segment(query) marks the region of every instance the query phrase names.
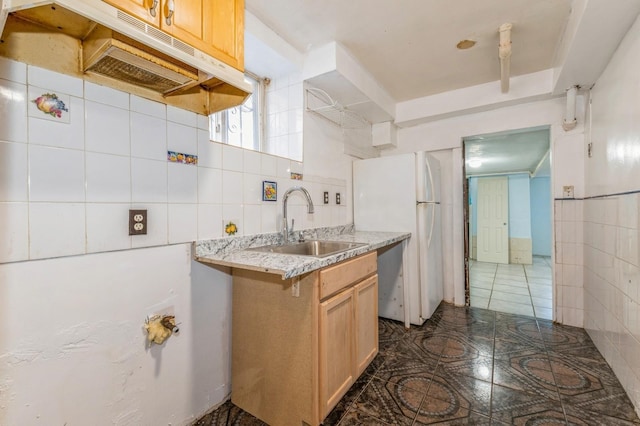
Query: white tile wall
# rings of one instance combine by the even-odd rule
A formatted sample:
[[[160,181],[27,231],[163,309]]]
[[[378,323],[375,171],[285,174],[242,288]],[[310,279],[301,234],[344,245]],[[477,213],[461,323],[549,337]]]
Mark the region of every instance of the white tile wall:
[[[188,165],[176,163],[168,163],[168,199],[169,203],[198,203],[198,168],[192,165]]]
[[[84,99],[76,97],[70,97],[70,101],[68,106],[69,112],[69,123],[65,124],[36,117],[28,117],[29,144],[35,144],[82,150],[84,149]]]
[[[167,107],[163,104],[153,101],[142,98],[135,95],[130,95],[130,105],[131,111],[140,113],[162,119],[162,120],[166,120],[167,116]]]
[[[168,165],[166,160],[158,161],[131,157],[131,179],[132,201],[136,203],[166,203],[168,199],[167,191]]]
[[[346,224],[348,204],[345,180],[306,175],[303,181],[290,180],[290,171],[304,173],[303,163],[208,141],[208,118],[74,78],[0,58],[0,111],[9,125],[0,126],[0,158],[4,165],[0,170],[0,231],[4,237],[0,243],[0,263],[163,245],[224,236],[223,225],[232,219],[238,226],[240,235],[279,231],[281,226],[282,195],[290,186],[303,185],[311,192],[316,208],[315,215],[307,215],[303,197],[292,196],[288,216],[296,220],[296,229]],[[66,123],[27,117],[28,87],[37,87],[52,92],[70,96],[70,121]],[[302,85],[294,79],[281,82],[282,95],[277,104],[280,111],[287,111],[288,131],[301,138],[299,122],[292,128],[292,117],[302,117],[295,109],[302,106]],[[148,209],[148,235],[130,237],[128,234],[128,209]],[[166,157],[167,149],[198,155],[198,166],[169,163]],[[262,183],[265,179],[278,182],[278,202],[262,202]],[[330,191],[331,204],[322,205],[322,190]],[[335,192],[343,193],[343,205],[335,206]]]
[[[198,144],[197,129],[194,127],[186,126],[178,123],[168,122],[167,125],[167,144],[168,150],[188,154],[196,154]]]
[[[199,130],[198,133],[198,166],[209,168],[222,169],[222,151],[223,145],[218,143],[211,143],[209,139],[209,131]]]
[[[236,147],[228,145],[222,145],[222,158],[223,160],[222,169],[227,170],[239,172],[243,172],[244,168],[243,163],[244,156],[243,153],[243,149]]]
[[[243,173],[225,170],[222,173],[222,199],[224,204],[230,204],[241,205],[243,202]]]
[[[131,209],[147,209],[147,234],[132,237],[132,248],[166,245],[168,242],[168,204],[164,203],[134,203],[131,205]],[[121,229],[119,225],[117,229]]]
[[[85,81],[84,88],[84,93],[85,99],[97,102],[127,110],[130,106],[129,98],[130,98],[129,94],[104,86]]]
[[[209,239],[218,238],[223,236],[222,221],[223,221],[222,214],[222,204],[201,204],[198,205],[198,239]]]
[[[8,59],[4,57],[0,57],[0,75],[4,79],[18,83],[27,84],[27,65],[23,63],[18,62]]]
[[[3,236],[0,240],[0,263],[18,261],[29,258],[29,246],[28,242],[29,226],[29,207],[27,203],[0,203],[0,224]]]
[[[59,92],[73,96],[82,97],[84,93],[83,80],[78,78],[55,72],[38,67],[32,66],[28,66],[27,71],[28,84],[31,85],[49,89],[55,92]]]
[[[28,193],[28,172],[27,145],[19,143],[8,143],[0,142],[0,200],[9,201],[27,201]]]
[[[582,327],[584,315],[584,288],[583,259],[584,255],[583,230],[584,224],[582,220],[583,200],[556,200],[554,205],[555,215],[555,288],[556,320],[567,325]]]
[[[132,111],[130,128],[131,134],[131,157],[137,157],[158,160],[166,162],[167,156],[167,123],[164,119]]]
[[[197,128],[198,123],[197,114],[189,111],[185,110],[172,106],[167,106],[167,120],[171,122],[178,123],[190,127]]]
[[[131,204],[90,203],[86,203],[86,228],[87,252],[98,252],[127,249],[131,248],[132,241],[132,237],[128,235],[128,212]],[[121,232],[113,232],[117,230]]]
[[[29,148],[29,175],[30,201],[73,202],[85,202],[85,156],[83,151],[45,147],[32,144]]]
[[[274,77],[267,88],[267,126],[265,146],[267,152],[299,161],[303,159],[303,143],[302,139],[303,127],[303,87],[300,76],[290,76]]]
[[[208,204],[221,204],[222,200],[221,193],[222,195],[222,171],[219,169],[213,169],[201,167],[198,170],[198,202]]]
[[[121,155],[130,155],[130,141],[129,114],[128,110],[92,101],[85,101],[85,134],[86,132],[85,146],[87,151],[107,153]]]
[[[168,204],[168,237],[170,245],[171,244],[188,242],[197,240],[198,214],[197,204]]]
[[[637,391],[640,387],[640,368],[638,355],[640,348],[640,263],[638,257],[638,235],[640,228],[638,216],[640,201],[639,193],[620,196],[586,200],[584,205],[584,309],[576,313],[582,312],[584,316],[584,325],[598,347],[614,370],[637,407],[640,407],[640,395]]]
[[[0,79],[0,113],[3,119],[3,123],[11,123],[11,125],[4,125],[0,126],[0,140],[15,142],[27,142],[27,87],[23,84],[18,83],[6,80]]]
[[[29,204],[29,242],[30,246],[29,259],[38,259],[82,254],[86,252],[85,241],[85,206],[81,203],[33,203]]]
[[[131,158],[127,157],[100,153],[86,152],[86,198],[87,202],[112,202],[119,203],[131,201],[131,175],[130,168]]]

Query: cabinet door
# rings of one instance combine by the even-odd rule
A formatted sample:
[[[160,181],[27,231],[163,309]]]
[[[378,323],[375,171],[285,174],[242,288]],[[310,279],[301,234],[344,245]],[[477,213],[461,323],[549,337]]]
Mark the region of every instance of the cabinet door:
[[[123,11],[148,23],[157,27],[159,26],[162,4],[161,4],[163,0],[158,0],[155,4],[155,16],[152,15],[151,8],[154,7],[154,0],[103,0],[107,3]]]
[[[356,377],[360,376],[374,358],[378,352],[378,276],[375,275],[354,286],[355,310],[356,364]]]
[[[340,293],[320,304],[319,327],[319,374],[320,396],[320,417],[324,418],[339,401],[354,382],[355,345],[354,326],[354,292],[352,288]]]
[[[209,53],[213,56],[225,63],[241,71],[244,71],[244,0],[210,0],[205,1],[204,12],[204,40],[210,47]]]
[[[161,29],[178,39],[200,50],[207,51],[202,47],[207,47],[203,40],[204,36],[203,26],[204,12],[204,5],[208,0],[162,0],[163,5],[162,10],[162,18],[160,23]],[[170,7],[173,6],[173,14],[171,14]],[[166,21],[170,15],[170,21]]]

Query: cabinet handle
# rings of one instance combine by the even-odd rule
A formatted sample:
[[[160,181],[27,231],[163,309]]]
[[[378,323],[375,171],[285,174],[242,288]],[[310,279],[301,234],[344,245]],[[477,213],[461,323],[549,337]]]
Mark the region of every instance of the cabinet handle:
[[[168,14],[166,18],[166,25],[170,26],[172,23],[172,18],[175,9],[174,0],[168,0]]]
[[[149,7],[149,12],[152,17],[155,17],[157,13],[157,8],[159,1],[160,0],[154,0],[150,8]]]

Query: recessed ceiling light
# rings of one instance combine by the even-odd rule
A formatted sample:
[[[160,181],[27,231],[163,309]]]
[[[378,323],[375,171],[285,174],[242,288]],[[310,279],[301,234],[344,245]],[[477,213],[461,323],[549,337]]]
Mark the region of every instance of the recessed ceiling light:
[[[482,161],[478,159],[472,159],[468,161],[468,163],[469,167],[473,168],[477,168],[481,166],[482,165]]]
[[[457,43],[456,47],[461,50],[465,50],[473,47],[476,43],[477,42],[472,40],[466,39],[464,39]]]

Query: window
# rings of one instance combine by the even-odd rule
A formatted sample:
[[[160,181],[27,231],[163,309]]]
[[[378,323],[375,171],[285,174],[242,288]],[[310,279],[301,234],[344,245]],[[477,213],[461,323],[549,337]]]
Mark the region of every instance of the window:
[[[212,140],[243,148],[259,151],[261,151],[262,137],[263,104],[264,84],[262,80],[250,74],[245,74],[245,79],[251,83],[253,92],[245,101],[242,105],[212,114],[210,117],[210,137]]]

